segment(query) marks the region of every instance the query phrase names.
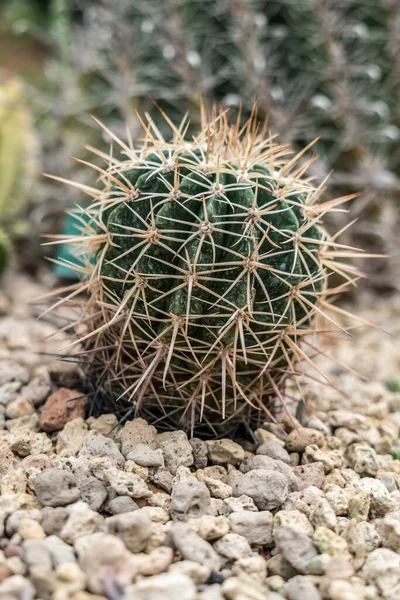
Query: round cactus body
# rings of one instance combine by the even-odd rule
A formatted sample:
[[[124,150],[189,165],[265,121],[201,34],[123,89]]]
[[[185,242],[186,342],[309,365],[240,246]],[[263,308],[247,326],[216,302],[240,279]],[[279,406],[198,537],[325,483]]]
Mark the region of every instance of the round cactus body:
[[[300,361],[312,362],[303,348],[303,342],[316,331],[316,317],[325,313],[328,277],[338,244],[331,240],[321,224],[321,215],[337,203],[318,204],[319,192],[302,176],[304,171],[287,147],[276,145],[251,119],[244,128],[230,124],[223,114],[205,126],[202,132],[190,142],[176,127],[172,141],[166,142],[151,123],[146,128],[146,140],[138,150],[123,144],[124,160],[110,158],[110,167],[100,170],[101,189],[87,190],[95,198],[85,215],[91,217],[80,238],[72,240],[86,250],[86,279],[83,286],[89,297],[82,320],[87,328],[81,340],[90,358],[89,373],[115,400],[116,410],[133,406],[133,412],[194,426],[200,422],[213,426],[225,420],[246,421],[269,416],[269,399],[280,396],[285,379],[301,374]],[[336,270],[347,271],[343,264]]]

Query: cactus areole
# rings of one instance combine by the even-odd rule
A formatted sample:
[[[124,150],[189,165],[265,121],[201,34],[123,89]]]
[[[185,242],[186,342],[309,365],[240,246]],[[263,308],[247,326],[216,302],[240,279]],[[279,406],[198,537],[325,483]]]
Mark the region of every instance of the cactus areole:
[[[151,121],[143,125],[146,135],[139,147],[125,144],[107,130],[121,148],[122,159],[115,158],[115,147],[109,155],[98,153],[103,158],[98,188],[83,188],[94,198],[86,213],[81,236],[70,241],[80,247],[85,263],[81,270],[84,276],[81,288],[87,295],[80,324],[80,343],[88,360],[88,373],[105,394],[113,397],[115,410],[130,407],[130,413],[190,427],[203,423],[214,428],[231,422],[253,422],[268,417],[271,398],[281,399],[284,381],[302,374],[302,362],[313,367],[312,356],[317,350],[315,334],[327,330],[317,324],[321,316],[332,323],[328,275],[335,269],[351,281],[350,266],[334,260],[350,253],[328,235],[321,222],[322,215],[346,199],[319,203],[320,192],[303,176],[306,167],[288,147],[277,145],[253,117],[243,126],[231,124],[223,113],[206,123],[199,135],[189,140],[185,135],[185,122],[178,128],[172,125],[172,141],[165,141]]]

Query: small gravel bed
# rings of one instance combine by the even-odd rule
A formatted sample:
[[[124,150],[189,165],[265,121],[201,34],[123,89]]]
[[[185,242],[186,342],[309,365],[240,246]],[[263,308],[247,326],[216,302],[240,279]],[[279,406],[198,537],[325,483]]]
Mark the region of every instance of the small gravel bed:
[[[56,360],[53,355],[67,341],[50,337],[57,325],[36,318],[42,307],[26,303],[43,291],[29,279],[15,274],[8,278],[0,297],[0,600],[102,600],[316,600],[399,600],[400,592],[400,385],[396,378],[400,372],[400,350],[395,342],[400,322],[396,301],[375,304],[369,309],[367,298],[358,314],[387,328],[390,322],[393,338],[373,328],[361,333],[355,341],[336,341],[330,352],[371,379],[365,382],[322,359],[320,363],[337,388],[306,383],[304,389],[306,403],[290,416],[283,412],[277,424],[265,423],[254,432],[256,443],[190,438],[183,431],[161,432],[140,417],[119,426],[113,414],[87,418],[87,399],[80,391],[78,366]]]

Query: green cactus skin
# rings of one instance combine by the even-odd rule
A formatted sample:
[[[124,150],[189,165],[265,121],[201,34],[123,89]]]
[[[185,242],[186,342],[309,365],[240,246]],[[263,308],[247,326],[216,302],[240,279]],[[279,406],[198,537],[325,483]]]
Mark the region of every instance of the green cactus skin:
[[[7,235],[4,230],[0,228],[0,278],[8,267],[10,262],[12,250],[11,249],[11,243]]]
[[[326,234],[320,216],[345,199],[318,204],[319,191],[301,176],[303,172],[288,148],[274,143],[259,130],[254,115],[243,129],[230,124],[222,112],[190,143],[176,127],[172,141],[165,142],[152,122],[145,129],[147,138],[140,149],[132,149],[121,142],[126,159],[114,159],[107,170],[100,169],[103,190],[84,188],[94,199],[84,214],[87,224],[82,236],[70,240],[86,251],[86,271],[82,289],[90,295],[81,317],[87,331],[79,341],[93,358],[89,365],[90,377],[116,397],[139,414],[157,414],[169,422],[194,426],[203,420],[214,427],[223,420],[259,421],[269,415],[268,404],[272,396],[282,399],[281,390],[287,378],[301,374],[301,360],[313,364],[302,348],[309,336],[318,332],[317,319],[329,309],[328,274],[335,269],[345,275],[352,270],[340,261],[335,268],[333,260],[350,254]]]
[[[0,174],[1,178],[0,195],[0,218],[2,222],[7,218],[14,218],[23,207],[28,198],[28,190],[37,171],[37,157],[38,147],[31,116],[26,106],[22,84],[17,78],[13,78],[0,85]]]

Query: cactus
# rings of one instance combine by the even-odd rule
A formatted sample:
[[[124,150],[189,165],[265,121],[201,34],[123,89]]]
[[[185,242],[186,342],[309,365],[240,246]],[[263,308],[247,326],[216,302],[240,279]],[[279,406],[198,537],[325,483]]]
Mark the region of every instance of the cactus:
[[[10,261],[11,253],[11,243],[9,238],[3,229],[0,228],[0,277],[6,270],[9,265]]]
[[[78,246],[84,265],[78,268],[84,275],[83,283],[72,286],[67,301],[83,291],[89,296],[77,326],[82,356],[92,356],[87,365],[90,378],[115,401],[117,413],[130,408],[136,414],[155,415],[169,423],[181,422],[192,428],[203,421],[216,430],[222,421],[249,422],[269,416],[269,400],[273,397],[283,398],[281,390],[288,378],[301,376],[301,362],[314,366],[309,354],[318,350],[313,336],[327,329],[321,321],[335,323],[332,311],[343,313],[328,300],[339,289],[329,289],[329,275],[336,271],[352,283],[355,269],[340,260],[358,252],[344,247],[326,232],[322,224],[323,215],[349,198],[319,203],[320,192],[303,176],[305,169],[287,146],[277,145],[257,123],[255,112],[244,126],[230,123],[224,111],[210,121],[204,118],[204,127],[191,141],[185,138],[186,120],[178,128],[164,115],[173,132],[172,140],[166,142],[151,119],[143,126],[147,136],[139,149],[124,143],[106,128],[125,154],[121,160],[100,152],[108,168],[94,167],[100,174],[100,188],[91,188],[71,181],[94,199],[83,213],[81,234],[71,237],[70,243]]]
[[[11,241],[5,231],[5,224],[11,237],[18,227],[15,220],[27,201],[28,197],[28,192],[36,171],[37,144],[31,120],[31,116],[25,105],[22,85],[19,79],[11,78],[0,86],[0,225],[4,226],[0,228],[0,275],[4,272],[8,266],[11,254]]]
[[[25,104],[22,82],[16,78],[12,78],[0,86],[0,178],[1,182],[0,191],[0,221],[13,217],[22,209],[28,198],[28,192],[37,168],[37,143],[33,128],[31,116]]]
[[[213,101],[237,109],[242,101],[243,113],[249,116],[254,98],[258,98],[260,113],[269,117],[272,130],[280,134],[284,141],[299,149],[320,135],[316,148],[319,156],[312,168],[319,184],[333,169],[334,173],[328,182],[330,196],[362,190],[363,196],[352,204],[353,218],[360,218],[347,236],[352,245],[362,244],[394,256],[398,254],[396,204],[400,188],[400,165],[397,149],[399,137],[399,40],[400,4],[394,0],[267,0],[165,0],[138,0],[133,4],[127,0],[111,4],[105,0],[83,5],[81,18],[73,27],[70,61],[78,71],[85,56],[84,71],[89,96],[97,106],[96,115],[116,121],[121,114],[133,130],[135,124],[134,109],[149,110],[158,127],[164,128],[146,95],[150,95],[176,120],[190,109],[193,124],[198,124],[198,99],[201,95],[211,107]],[[393,272],[395,261],[386,262],[386,283],[393,287],[399,279]],[[380,262],[379,273],[375,273],[369,285],[382,284],[383,266]],[[371,260],[361,263],[366,271],[371,272]],[[334,226],[343,226],[344,222],[338,213]]]

